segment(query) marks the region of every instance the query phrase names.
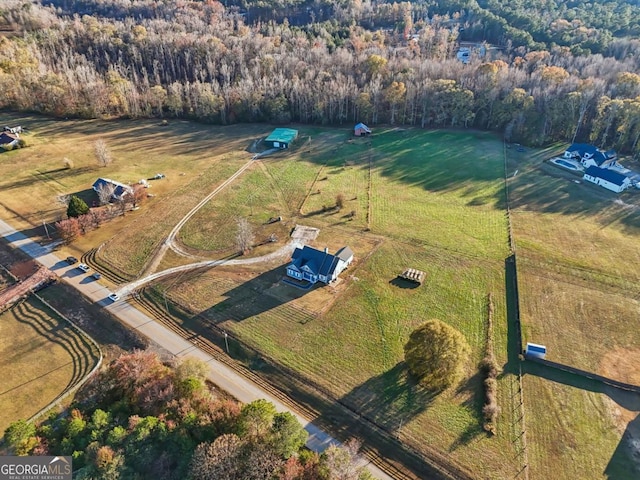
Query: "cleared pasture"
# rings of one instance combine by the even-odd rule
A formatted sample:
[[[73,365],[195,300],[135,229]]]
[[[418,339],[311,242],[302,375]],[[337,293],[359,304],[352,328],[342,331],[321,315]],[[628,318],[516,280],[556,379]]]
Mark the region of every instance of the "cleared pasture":
[[[0,315],[0,368],[3,373],[3,381],[0,390],[0,432],[3,432],[10,423],[22,418],[29,418],[83,378],[97,363],[99,355],[95,348],[73,329],[35,298],[31,298],[16,305]]]
[[[182,279],[169,286],[168,296],[180,304],[188,304],[191,311],[199,313],[203,326],[212,321],[273,360],[293,369],[329,391],[342,401],[419,448],[425,445],[449,452],[458,461],[471,468],[486,467],[495,456],[503,459],[490,467],[500,477],[505,478],[516,467],[506,453],[511,448],[509,432],[489,440],[480,429],[477,364],[483,354],[486,323],[486,296],[489,291],[501,292],[504,287],[503,273],[500,262],[479,263],[473,258],[453,259],[448,252],[395,242],[385,241],[366,261],[347,271],[344,284],[303,292],[277,282],[284,273],[282,266],[263,275],[237,268],[233,273],[216,268],[192,280]],[[402,363],[404,343],[412,329],[427,318],[442,318],[462,330],[474,350],[467,366],[467,376],[458,390],[434,399],[414,387]],[[414,288],[397,280],[398,266],[408,263],[427,272],[427,279],[422,287]],[[497,296],[495,324],[504,324],[504,305],[501,294]],[[503,342],[497,342],[498,358],[503,361],[507,358]],[[366,252],[356,247],[356,257],[361,259]],[[510,422],[510,412],[506,410],[505,425]]]
[[[558,150],[548,149],[526,156],[508,152],[510,174],[509,187],[513,231],[518,254],[518,275],[524,340],[546,345],[551,360],[616,378],[616,370],[608,371],[605,360],[615,352],[619,359],[637,348],[640,343],[635,323],[640,311],[637,292],[639,252],[637,248],[640,229],[637,213],[640,196],[633,190],[617,195],[596,186],[582,183],[579,177],[543,163]],[[629,436],[621,437],[627,422],[616,422],[615,410],[634,408],[621,400],[616,392],[577,377],[527,365],[532,374],[524,377],[525,398],[531,475],[535,478],[554,472],[555,478],[628,478],[633,469],[629,451]]]
[[[618,197],[594,186],[575,183],[580,178],[543,163],[555,149],[524,152],[506,149],[492,136],[484,133],[381,129],[368,139],[351,139],[346,131],[324,128],[302,128],[298,146],[260,160],[188,222],[179,237],[184,246],[200,254],[219,255],[233,247],[235,216],[246,216],[259,232],[268,218],[282,214],[288,229],[298,222],[321,228],[317,247],[351,245],[360,260],[340,285],[300,295],[277,283],[283,269],[278,265],[206,272],[196,278],[163,285],[168,297],[217,323],[265,355],[303,375],[418,448],[423,445],[445,451],[463,465],[494,478],[513,478],[522,466],[517,452],[519,435],[513,378],[506,374],[499,382],[502,411],[496,438],[489,439],[479,430],[481,403],[477,364],[484,351],[486,293],[492,292],[495,300],[494,342],[499,364],[507,361],[503,260],[508,253],[504,182],[505,152],[513,231],[518,251],[522,315],[526,339],[544,343],[574,366],[596,369],[607,348],[638,348],[629,318],[637,318],[637,301],[628,297],[638,279],[638,198],[631,191]],[[77,247],[85,250],[106,240],[101,258],[132,276],[138,273],[169,228],[207,193],[238,169],[250,155],[243,150],[270,129],[255,126],[211,127],[178,123],[165,127],[143,122],[104,123],[108,132],[132,141],[113,147],[118,155],[111,178],[132,180],[146,172],[163,171],[168,179],[154,183],[151,192],[158,195],[137,211],[115,221],[79,241]],[[613,427],[601,393],[524,375],[531,477],[555,475],[559,478],[601,478],[606,469],[625,471],[626,463],[618,456],[620,432]],[[463,332],[474,350],[461,388],[432,399],[413,388],[401,363],[402,348],[410,332],[421,320],[434,317],[447,321]],[[53,152],[84,145],[84,155],[73,159],[82,171],[41,174],[39,165],[7,187],[18,196],[3,204],[33,226],[46,214],[19,210],[27,185],[35,178],[41,198],[92,181],[100,170],[92,163],[91,144],[104,126],[99,122],[68,130],[74,145],[53,143]],[[394,283],[395,276],[407,266],[427,271],[427,282],[415,290]],[[602,448],[595,454],[588,446],[589,437],[601,439]],[[340,193],[346,201],[341,211],[331,209]],[[170,253],[165,263],[181,263]]]

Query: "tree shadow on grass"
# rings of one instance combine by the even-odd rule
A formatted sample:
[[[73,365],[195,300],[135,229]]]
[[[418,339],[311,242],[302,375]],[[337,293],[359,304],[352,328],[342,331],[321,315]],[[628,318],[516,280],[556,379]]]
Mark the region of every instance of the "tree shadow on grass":
[[[378,425],[388,432],[395,432],[429,407],[437,395],[437,392],[430,391],[419,385],[415,379],[411,376],[405,363],[401,361],[391,369],[380,375],[371,378],[342,397],[340,401],[366,419]]]
[[[96,179],[100,176],[100,172],[97,167],[87,166],[83,167],[67,169],[68,168],[53,169],[48,171],[34,170],[30,176],[23,178],[0,182],[2,190],[18,189],[32,186],[37,181],[53,183],[57,184],[59,188],[67,188],[63,182],[68,178],[78,176],[94,170],[96,171]]]
[[[569,372],[560,370],[530,361],[522,362],[523,374],[537,376],[553,382],[588,391],[604,394],[621,407],[632,412],[640,412],[640,394],[606,385],[600,381],[588,378]],[[638,416],[628,424],[622,438],[608,464],[604,472],[610,480],[621,480],[631,478],[637,478],[637,470],[640,464],[640,460],[636,459],[635,468],[631,450],[636,450],[636,458],[638,448],[633,446],[632,441],[637,442],[640,437],[640,416]]]
[[[367,448],[383,456],[392,464],[398,463],[409,469],[415,476],[410,478],[433,479],[444,478],[441,468],[457,471],[457,466],[448,463],[447,456],[432,450],[429,456],[425,454],[421,445],[403,443],[398,439],[402,428],[431,406],[439,393],[422,388],[409,373],[405,362],[400,362],[391,369],[366,381],[349,392],[332,405],[326,405],[322,412],[313,422],[318,425],[329,427],[334,437],[342,441],[351,438],[363,438]],[[461,474],[455,478],[473,478],[470,476]],[[353,413],[345,417],[345,410]]]
[[[603,228],[613,224],[619,224],[635,232],[640,228],[640,219],[638,201],[636,196],[625,192],[617,194],[601,187],[584,182],[574,175],[560,171],[556,168],[546,164],[537,165],[530,175],[510,181],[509,194],[510,206],[512,210],[519,210],[553,214],[561,214],[593,220],[600,223]]]
[[[516,261],[516,255],[514,254],[505,259],[505,283],[506,303],[507,325],[507,363],[503,367],[503,373],[517,373],[520,362],[520,355],[522,352],[522,337],[520,320],[518,291]]]
[[[449,448],[449,452],[453,452],[459,448],[472,442],[480,436],[486,435],[483,426],[482,410],[484,399],[483,393],[484,393],[482,384],[483,380],[483,374],[478,370],[474,375],[466,379],[457,389],[456,394],[467,395],[467,399],[463,403],[474,415],[476,421],[469,424],[462,434],[457,438]]]

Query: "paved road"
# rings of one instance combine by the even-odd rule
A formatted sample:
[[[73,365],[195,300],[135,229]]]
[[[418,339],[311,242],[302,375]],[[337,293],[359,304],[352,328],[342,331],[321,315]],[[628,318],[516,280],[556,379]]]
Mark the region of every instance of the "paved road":
[[[339,442],[312,424],[309,419],[287,407],[252,382],[216,360],[192,344],[124,301],[111,302],[108,298],[110,291],[100,283],[73,266],[68,265],[66,261],[60,259],[47,248],[41,246],[14,229],[4,221],[0,220],[0,235],[15,247],[21,250],[57,274],[60,278],[76,288],[91,300],[103,306],[122,321],[157,343],[177,357],[189,357],[201,359],[210,366],[209,377],[212,382],[244,403],[263,398],[273,403],[278,411],[288,411],[295,415],[309,433],[308,447],[320,453],[333,444],[339,444]],[[371,463],[368,467],[374,477],[381,480],[392,480],[394,479]]]

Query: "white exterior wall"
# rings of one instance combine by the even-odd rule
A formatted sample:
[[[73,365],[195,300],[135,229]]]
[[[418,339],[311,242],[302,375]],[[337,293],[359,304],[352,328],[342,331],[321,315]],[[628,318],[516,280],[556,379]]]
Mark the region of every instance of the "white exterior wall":
[[[589,175],[584,175],[583,179],[590,182],[603,187],[614,192],[619,193],[629,186],[629,181],[627,178],[624,182],[622,186],[617,185],[605,180],[598,177],[594,177]]]

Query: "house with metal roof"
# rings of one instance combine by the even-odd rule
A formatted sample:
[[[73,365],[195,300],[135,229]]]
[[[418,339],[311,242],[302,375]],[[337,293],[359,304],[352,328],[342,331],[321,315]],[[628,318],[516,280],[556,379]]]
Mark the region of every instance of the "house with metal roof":
[[[290,144],[298,137],[298,130],[287,128],[276,128],[264,141],[265,145],[270,148],[276,148],[285,149],[289,148]]]
[[[371,129],[366,125],[363,123],[358,123],[354,128],[354,135],[357,136],[364,136],[368,135],[372,133]]]
[[[586,170],[583,177],[584,180],[598,185],[615,192],[620,193],[631,185],[629,177],[610,169],[602,168],[595,166],[589,166]]]
[[[574,143],[565,151],[563,157],[569,159],[580,161],[584,168],[595,166],[604,168],[615,164],[617,160],[617,155],[614,150],[604,151],[592,145],[588,144]]]
[[[97,194],[101,188],[113,188],[113,192],[111,198],[117,201],[122,199],[124,195],[129,194],[133,192],[133,188],[129,186],[113,180],[106,178],[99,178],[93,183],[92,188]]]
[[[328,249],[320,250],[307,246],[301,248],[297,248],[293,251],[291,262],[286,268],[287,276],[300,281],[306,281],[314,285],[318,281],[328,284],[336,280],[341,272],[345,270],[353,261],[354,255],[352,250],[346,246],[337,251],[335,255],[329,253]]]

